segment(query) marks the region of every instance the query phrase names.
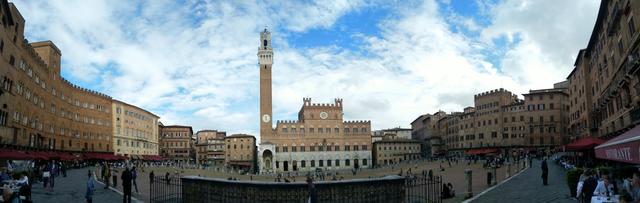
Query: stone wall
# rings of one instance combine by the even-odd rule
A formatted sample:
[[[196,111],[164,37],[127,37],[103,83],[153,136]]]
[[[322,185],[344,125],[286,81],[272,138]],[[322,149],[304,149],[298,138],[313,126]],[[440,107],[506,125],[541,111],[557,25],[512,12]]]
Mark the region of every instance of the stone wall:
[[[265,182],[233,181],[192,176],[182,177],[182,200],[187,203],[196,202],[274,202],[283,203],[292,202],[307,203],[309,194],[308,184],[304,182],[289,183]],[[322,182],[316,182],[315,187],[317,188],[318,202],[401,202],[405,200],[405,178],[398,176],[387,176],[387,177],[372,179],[362,179],[338,181]]]

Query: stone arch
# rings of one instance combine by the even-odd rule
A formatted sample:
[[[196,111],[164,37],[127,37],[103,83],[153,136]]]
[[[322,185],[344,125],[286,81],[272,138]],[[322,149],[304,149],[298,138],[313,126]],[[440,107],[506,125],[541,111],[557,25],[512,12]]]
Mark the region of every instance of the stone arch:
[[[266,171],[273,171],[273,160],[274,156],[272,151],[267,149],[268,150],[264,150],[263,154],[262,152],[262,157],[261,157],[264,164],[263,168],[265,172]]]

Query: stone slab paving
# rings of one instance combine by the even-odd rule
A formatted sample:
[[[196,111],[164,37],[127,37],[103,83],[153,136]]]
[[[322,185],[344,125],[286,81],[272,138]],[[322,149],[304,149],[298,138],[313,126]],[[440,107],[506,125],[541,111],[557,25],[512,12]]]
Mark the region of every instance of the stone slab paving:
[[[67,177],[58,176],[55,180],[55,186],[52,192],[45,191],[41,182],[32,185],[32,196],[33,202],[56,202],[67,203],[86,202],[84,197],[86,192],[87,172],[91,169],[93,172],[93,168],[85,168],[83,169],[75,169],[67,171]],[[103,185],[96,182],[96,189],[94,193],[93,202],[122,202],[122,195],[110,189],[103,189]]]
[[[552,161],[548,161],[549,171],[549,185],[545,186],[542,184],[540,164],[540,161],[533,161],[533,167],[525,171],[482,195],[471,201],[472,203],[506,202],[511,202],[526,203],[530,202],[535,203],[557,202],[562,203],[575,203],[577,200],[572,199],[565,179],[565,170]]]

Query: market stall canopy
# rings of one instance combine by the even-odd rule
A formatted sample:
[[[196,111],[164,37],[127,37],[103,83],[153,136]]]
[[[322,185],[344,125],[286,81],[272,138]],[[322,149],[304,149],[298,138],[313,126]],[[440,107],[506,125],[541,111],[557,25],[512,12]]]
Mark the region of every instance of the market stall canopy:
[[[5,160],[5,159],[10,160],[28,160],[32,159],[39,158],[39,157],[25,153],[20,151],[8,150],[1,150],[0,153],[0,159]]]
[[[496,148],[486,148],[484,149],[474,149],[466,150],[466,154],[470,155],[487,154],[494,153],[498,151]]]
[[[605,159],[636,164],[640,164],[640,125],[610,140],[605,143],[600,145],[595,148],[596,157],[601,159]]]
[[[604,140],[592,137],[586,137],[577,140],[569,144],[565,145],[565,150],[572,151],[587,150],[592,149],[597,146],[605,142]]]
[[[144,159],[144,160],[153,161],[161,161],[163,160],[161,156],[157,155],[142,155]]]

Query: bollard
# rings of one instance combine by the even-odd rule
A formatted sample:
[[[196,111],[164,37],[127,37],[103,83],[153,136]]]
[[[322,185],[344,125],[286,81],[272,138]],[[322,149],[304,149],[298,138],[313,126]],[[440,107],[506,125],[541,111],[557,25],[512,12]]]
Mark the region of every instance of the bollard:
[[[507,165],[506,178],[509,178],[511,173],[511,163],[507,163]]]
[[[492,175],[493,173],[492,180],[492,185],[496,185],[497,183],[497,177],[496,168],[498,167],[492,167]]]
[[[464,198],[467,199],[473,197],[472,188],[472,170],[470,169],[465,169],[465,181],[467,184],[467,190],[466,190]]]

